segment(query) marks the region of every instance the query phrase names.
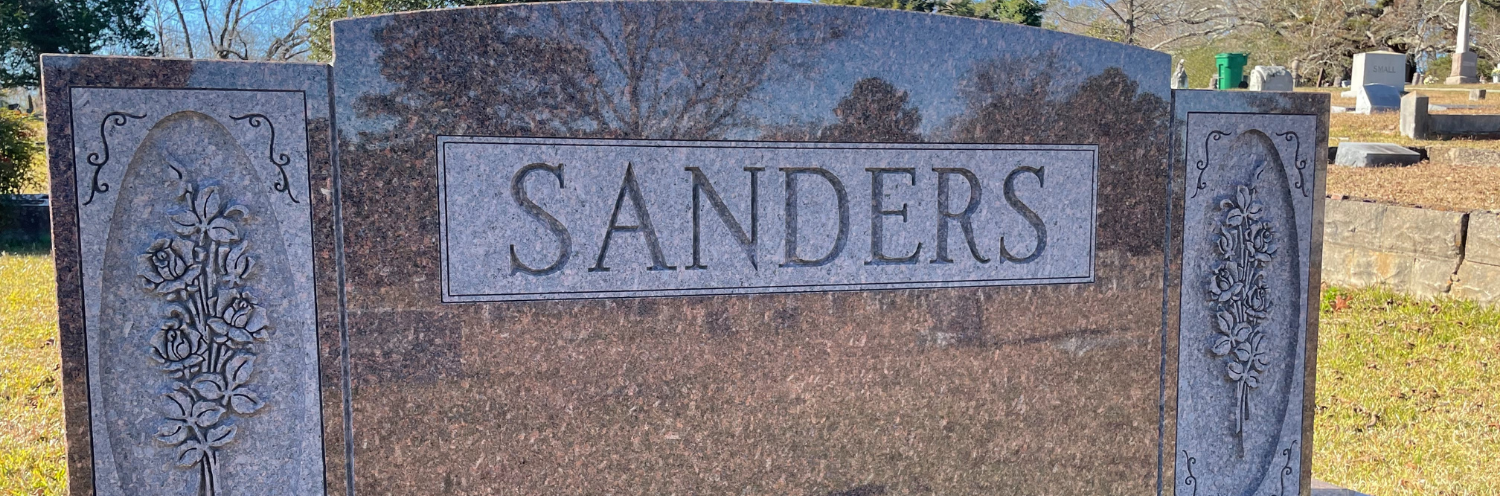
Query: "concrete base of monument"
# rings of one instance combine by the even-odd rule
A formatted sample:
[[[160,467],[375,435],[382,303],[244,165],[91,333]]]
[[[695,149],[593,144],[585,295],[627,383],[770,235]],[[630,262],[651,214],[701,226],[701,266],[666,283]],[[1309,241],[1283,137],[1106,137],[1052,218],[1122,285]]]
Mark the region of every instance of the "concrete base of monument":
[[[1445,79],[1445,84],[1453,85],[1454,84],[1478,84],[1478,77],[1458,76],[1451,76]]]
[[[1314,479],[1311,484],[1311,496],[1370,496],[1363,493],[1341,487],[1322,481]]]

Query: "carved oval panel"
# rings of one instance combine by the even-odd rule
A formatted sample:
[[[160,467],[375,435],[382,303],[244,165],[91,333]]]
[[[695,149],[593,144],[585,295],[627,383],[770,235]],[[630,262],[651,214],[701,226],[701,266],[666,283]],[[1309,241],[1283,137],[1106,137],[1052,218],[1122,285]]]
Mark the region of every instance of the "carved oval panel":
[[[1200,201],[1208,207],[1186,209],[1179,386],[1178,445],[1191,466],[1178,466],[1179,494],[1259,495],[1280,490],[1269,484],[1282,469],[1283,431],[1300,400],[1300,389],[1294,391],[1294,381],[1298,376],[1302,295],[1307,294],[1299,276],[1301,262],[1293,195],[1297,191],[1272,137],[1257,129],[1238,132],[1211,132],[1207,137],[1206,170],[1200,188],[1189,202]]]
[[[316,397],[315,373],[303,350],[312,326],[308,314],[310,295],[298,294],[288,265],[287,242],[274,202],[285,200],[257,170],[251,157],[221,121],[199,112],[184,111],[167,116],[152,127],[125,168],[107,237],[101,278],[99,338],[90,343],[90,358],[98,361],[98,404],[94,404],[96,480],[100,494],[240,495],[321,493],[321,465],[306,460],[321,460]]]

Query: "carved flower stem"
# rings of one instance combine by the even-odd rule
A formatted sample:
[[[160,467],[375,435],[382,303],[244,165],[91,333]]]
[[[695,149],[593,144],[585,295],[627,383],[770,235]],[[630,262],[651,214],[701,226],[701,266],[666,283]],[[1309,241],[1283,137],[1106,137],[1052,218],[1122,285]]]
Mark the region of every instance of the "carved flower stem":
[[[217,452],[216,450],[208,450],[200,467],[200,495],[205,496],[213,496],[217,495],[217,487],[219,486]],[[204,435],[199,432],[200,439]]]

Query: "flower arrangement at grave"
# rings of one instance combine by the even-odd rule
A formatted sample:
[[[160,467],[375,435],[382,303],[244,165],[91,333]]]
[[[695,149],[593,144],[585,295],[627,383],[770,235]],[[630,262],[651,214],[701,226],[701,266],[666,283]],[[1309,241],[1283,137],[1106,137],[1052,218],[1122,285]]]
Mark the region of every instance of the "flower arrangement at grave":
[[[1218,335],[1210,350],[1215,357],[1227,357],[1226,376],[1235,386],[1235,433],[1243,439],[1244,426],[1249,414],[1249,393],[1261,384],[1261,376],[1269,367],[1268,343],[1262,325],[1269,315],[1271,300],[1263,272],[1277,250],[1274,229],[1263,217],[1265,213],[1264,205],[1257,199],[1254,188],[1240,185],[1233,198],[1221,200],[1219,207],[1223,214],[1218,230],[1215,249],[1220,259],[1208,282]]]
[[[175,464],[185,468],[197,468],[201,474],[199,495],[213,496],[219,493],[220,451],[234,441],[238,429],[233,417],[254,414],[265,405],[249,385],[256,358],[253,346],[268,339],[270,328],[266,313],[246,284],[255,264],[238,224],[249,212],[241,205],[225,206],[217,187],[198,188],[188,183],[178,197],[187,209],[170,217],[173,236],[157,239],[138,259],[138,271],[145,289],[164,300],[165,316],[151,340],[151,354],[170,380],[165,411],[156,436],[164,444],[176,447]]]

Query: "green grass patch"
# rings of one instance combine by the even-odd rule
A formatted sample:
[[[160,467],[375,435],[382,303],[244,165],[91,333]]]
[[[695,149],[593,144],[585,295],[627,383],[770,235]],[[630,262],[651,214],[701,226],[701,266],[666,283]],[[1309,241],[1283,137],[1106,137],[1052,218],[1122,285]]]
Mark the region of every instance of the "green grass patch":
[[[1319,359],[1314,466],[1314,477],[1375,495],[1500,495],[1500,475],[1495,464],[1500,454],[1500,310],[1458,300],[1410,298],[1379,289],[1345,290],[1335,288],[1324,291]],[[0,495],[63,495],[65,490],[65,462],[53,270],[45,245],[0,247]]]
[[[1330,289],[1323,294],[1318,363],[1314,477],[1377,496],[1410,495],[1500,495],[1500,397],[1500,311],[1462,300],[1409,298],[1382,289],[1352,290]]]
[[[45,246],[0,246],[0,495],[62,495],[65,490],[65,441],[63,436],[60,361],[57,340],[54,269]]]

